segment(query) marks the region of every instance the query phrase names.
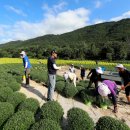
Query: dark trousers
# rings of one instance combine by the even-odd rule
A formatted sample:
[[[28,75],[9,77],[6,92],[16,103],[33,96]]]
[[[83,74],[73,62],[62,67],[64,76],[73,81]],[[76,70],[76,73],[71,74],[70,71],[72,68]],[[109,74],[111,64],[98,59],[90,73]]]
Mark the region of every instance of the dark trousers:
[[[91,87],[94,82],[95,88],[99,87],[98,86],[98,82],[99,81],[95,80],[90,79],[88,87],[89,89]]]
[[[30,75],[30,69],[26,69],[25,71],[26,81],[26,85],[29,85]]]

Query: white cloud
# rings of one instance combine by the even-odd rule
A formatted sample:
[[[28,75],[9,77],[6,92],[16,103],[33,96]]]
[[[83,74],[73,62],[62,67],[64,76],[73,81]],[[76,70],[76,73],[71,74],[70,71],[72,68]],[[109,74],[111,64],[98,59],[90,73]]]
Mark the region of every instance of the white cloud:
[[[110,19],[110,21],[118,21],[125,18],[130,18],[130,11],[128,11],[124,13],[120,16],[116,17]]]
[[[95,8],[100,8],[102,4],[101,1],[97,0],[95,3]]]
[[[105,20],[99,19],[95,19],[93,23],[96,24],[102,23],[106,21]]]
[[[11,11],[12,11],[17,14],[23,16],[27,16],[27,14],[26,14],[21,10],[9,5],[6,5],[5,8]]]
[[[72,31],[79,28],[83,27],[89,24],[89,18],[90,12],[88,9],[84,8],[77,8],[79,9],[72,10],[68,10],[66,11],[53,14],[54,13],[48,12],[47,11],[46,16],[41,22],[37,23],[30,23],[25,21],[21,21],[17,22],[13,25],[10,27],[9,25],[6,29],[5,27],[3,34],[4,32],[5,37],[0,36],[1,39],[6,39],[4,38],[15,40],[25,40],[27,39],[36,37],[41,36],[47,34],[61,34],[67,32]],[[60,9],[59,7],[55,7],[55,9]]]

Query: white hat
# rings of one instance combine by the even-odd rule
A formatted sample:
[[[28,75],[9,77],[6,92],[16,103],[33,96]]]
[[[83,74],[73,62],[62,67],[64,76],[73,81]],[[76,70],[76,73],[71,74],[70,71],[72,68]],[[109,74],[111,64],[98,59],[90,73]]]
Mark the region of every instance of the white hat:
[[[118,68],[125,68],[122,64],[119,64],[115,67]]]
[[[19,54],[26,55],[25,51],[23,51]]]
[[[103,71],[101,67],[98,67],[96,70],[97,73],[102,74],[103,74]]]
[[[105,83],[100,83],[98,86],[98,91],[101,96],[109,96],[107,95],[111,93],[111,92],[108,87]]]

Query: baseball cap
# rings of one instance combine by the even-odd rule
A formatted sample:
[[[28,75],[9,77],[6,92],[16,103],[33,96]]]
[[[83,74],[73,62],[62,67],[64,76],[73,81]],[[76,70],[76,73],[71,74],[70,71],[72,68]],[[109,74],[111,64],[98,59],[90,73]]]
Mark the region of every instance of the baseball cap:
[[[96,70],[97,73],[102,74],[103,74],[103,71],[101,67],[98,67]]]
[[[23,55],[26,55],[25,51],[23,51],[19,54]]]
[[[121,64],[117,64],[116,68],[126,68]]]
[[[105,83],[99,83],[98,86],[98,93],[102,96],[109,96],[107,95],[111,93],[111,92],[108,87]]]

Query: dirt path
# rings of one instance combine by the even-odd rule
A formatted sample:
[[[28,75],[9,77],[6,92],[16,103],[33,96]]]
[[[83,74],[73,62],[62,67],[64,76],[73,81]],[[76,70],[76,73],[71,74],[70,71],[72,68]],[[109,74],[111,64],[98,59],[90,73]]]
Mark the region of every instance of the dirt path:
[[[75,107],[81,108],[82,109],[86,111],[94,121],[96,123],[99,118],[105,115],[108,116],[115,117],[115,118],[123,120],[123,121],[127,123],[126,124],[130,126],[130,105],[129,105],[122,103],[123,104],[118,103],[119,112],[116,114],[112,113],[112,109],[111,108],[106,110],[101,109],[99,108],[95,108],[91,106],[87,106],[81,102],[77,100],[66,98],[60,95],[55,92],[54,96],[54,100],[58,101],[60,103],[64,110],[64,118],[66,119],[67,112],[70,108]],[[25,93],[28,98],[31,97],[36,98],[39,102],[41,107],[46,101],[47,93],[47,88],[41,84],[39,84],[33,81],[32,80],[30,84],[31,86],[32,87],[26,88],[22,86],[20,90],[20,92]],[[122,93],[121,93],[120,97],[122,100],[126,100],[124,98],[124,94]]]

